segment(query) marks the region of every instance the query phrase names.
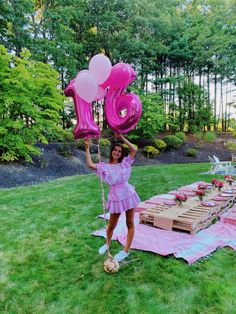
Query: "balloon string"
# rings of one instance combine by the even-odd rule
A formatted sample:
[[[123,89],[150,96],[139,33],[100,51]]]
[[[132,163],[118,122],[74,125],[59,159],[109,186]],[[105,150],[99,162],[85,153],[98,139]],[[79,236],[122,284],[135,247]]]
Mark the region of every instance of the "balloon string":
[[[105,229],[107,233],[107,228],[106,211],[106,206],[105,193],[102,179],[102,175],[100,175],[100,184],[101,190],[102,202],[103,212],[105,223]],[[100,137],[97,145],[98,149],[98,159],[99,163],[101,162],[101,158],[100,143]],[[107,236],[106,234],[106,243],[108,246],[107,254],[109,258],[112,258],[112,256],[110,252],[109,247]]]

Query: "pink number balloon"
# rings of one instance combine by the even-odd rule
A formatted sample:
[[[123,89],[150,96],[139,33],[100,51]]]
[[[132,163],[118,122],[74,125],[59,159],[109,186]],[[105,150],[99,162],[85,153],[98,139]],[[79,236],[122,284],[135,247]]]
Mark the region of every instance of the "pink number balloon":
[[[91,104],[80,98],[75,89],[74,82],[76,80],[72,80],[66,88],[64,92],[66,97],[72,97],[74,102],[75,111],[77,120],[77,124],[73,131],[74,137],[75,139],[82,138],[90,138],[99,137],[100,135],[100,131],[99,127],[95,123],[92,116],[92,111]]]
[[[132,67],[128,64],[121,63],[113,67],[111,75],[108,82],[104,82],[110,85],[109,91],[106,96],[105,105],[105,111],[106,119],[108,124],[111,129],[118,133],[126,133],[133,129],[137,124],[141,116],[142,111],[142,107],[141,102],[138,96],[132,93],[123,93],[125,89],[129,84],[135,80],[136,74]]]

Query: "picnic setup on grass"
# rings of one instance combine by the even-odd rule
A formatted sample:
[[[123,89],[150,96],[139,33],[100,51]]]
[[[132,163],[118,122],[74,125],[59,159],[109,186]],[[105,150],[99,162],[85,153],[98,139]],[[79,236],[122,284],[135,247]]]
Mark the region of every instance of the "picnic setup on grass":
[[[135,216],[135,236],[131,248],[141,250],[153,252],[164,256],[172,254],[177,258],[183,258],[190,264],[210,254],[218,248],[228,246],[236,251],[236,183],[232,176],[225,176],[224,181],[212,179],[211,183],[202,181],[193,183],[179,188],[166,194],[156,195],[142,202],[137,206]],[[126,234],[125,217],[123,217],[117,227],[112,240],[117,240],[123,245],[125,242]],[[105,228],[93,232],[93,235],[105,237]],[[109,219],[109,215],[99,215],[99,218]]]
[[[228,246],[236,251],[236,205],[234,205],[236,198],[236,182],[232,176],[226,175],[223,181],[213,179],[210,183],[205,181],[197,182],[178,188],[165,194],[155,195],[150,198],[139,203],[136,208],[128,207],[128,209],[134,210],[134,217],[135,233],[132,239],[131,249],[147,251],[166,256],[172,254],[177,258],[182,258],[190,264],[208,255],[218,248]],[[125,63],[119,63],[113,66],[108,58],[102,54],[94,56],[89,63],[89,69],[80,71],[74,80],[69,83],[65,90],[65,95],[73,98],[77,122],[76,126],[73,132],[75,139],[84,138],[86,142],[91,138],[100,138],[100,129],[93,119],[92,114],[92,102],[104,99],[104,106],[106,121],[109,127],[117,136],[126,133],[135,128],[141,116],[142,110],[142,105],[138,96],[133,93],[126,93],[126,89],[136,78],[136,73],[130,65]],[[119,259],[113,258],[109,252],[108,231],[106,224],[105,227],[94,232],[93,235],[105,237],[107,243],[100,248],[105,251],[101,254],[107,252],[108,256],[104,263],[104,270],[111,273],[119,271]],[[126,212],[117,212],[121,214],[112,236],[112,240],[117,240],[125,247],[129,237],[129,230]],[[232,167],[230,162],[222,162],[214,155],[213,158],[209,157],[211,164],[210,174],[217,174],[222,171],[228,174]],[[97,216],[108,221],[111,216],[114,220],[114,212],[107,213],[102,180],[109,175],[109,167],[105,166],[101,171],[100,181],[102,193],[103,214]],[[89,155],[89,163],[95,171],[99,168],[91,160]],[[128,160],[124,158],[125,164],[120,163],[126,172],[131,170],[125,170]],[[118,255],[122,252],[124,258],[128,257],[129,252],[121,251]],[[100,162],[99,147],[98,141],[98,159]],[[128,188],[134,191],[129,184],[125,183]],[[121,136],[121,138],[130,144],[125,138]],[[116,185],[121,187],[124,183]],[[86,143],[88,149],[89,142]],[[90,151],[86,149],[86,154]],[[112,181],[111,177],[108,182]]]

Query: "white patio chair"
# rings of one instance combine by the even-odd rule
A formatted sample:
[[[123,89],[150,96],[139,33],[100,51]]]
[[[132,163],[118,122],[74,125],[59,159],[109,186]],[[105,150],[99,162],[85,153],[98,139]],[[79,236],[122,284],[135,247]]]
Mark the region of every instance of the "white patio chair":
[[[218,172],[223,172],[224,174],[228,174],[229,170],[230,165],[231,167],[231,162],[229,161],[220,161],[217,157],[213,155],[213,159],[211,156],[208,156],[208,158],[211,163],[211,168],[208,173],[212,174],[216,174]]]

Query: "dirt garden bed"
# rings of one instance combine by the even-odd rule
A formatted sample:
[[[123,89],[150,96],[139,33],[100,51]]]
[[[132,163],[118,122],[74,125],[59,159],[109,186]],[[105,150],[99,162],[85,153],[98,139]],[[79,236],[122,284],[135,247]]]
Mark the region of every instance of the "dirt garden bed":
[[[65,176],[70,176],[80,174],[84,175],[92,172],[87,167],[85,161],[85,152],[79,149],[73,144],[66,145],[53,143],[48,145],[40,144],[37,146],[41,148],[42,154],[43,155],[33,158],[34,163],[17,162],[7,163],[0,163],[0,188],[6,188],[24,185],[30,185],[53,180]],[[213,144],[197,142],[193,137],[189,137],[186,143],[181,146],[178,150],[172,151],[165,151],[163,152],[153,159],[147,159],[139,150],[136,157],[134,165],[166,164],[169,163],[185,163],[208,162],[208,155],[214,155],[218,156],[220,160],[230,160],[231,158],[232,152],[224,146],[225,136],[217,139],[217,141]],[[198,149],[198,153],[196,157],[186,157],[186,149],[196,147],[197,144]],[[143,141],[138,142],[139,146],[149,145],[148,141]],[[93,152],[96,153],[96,148],[93,146]]]

